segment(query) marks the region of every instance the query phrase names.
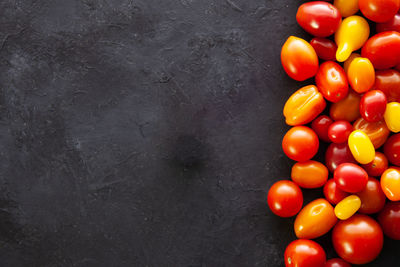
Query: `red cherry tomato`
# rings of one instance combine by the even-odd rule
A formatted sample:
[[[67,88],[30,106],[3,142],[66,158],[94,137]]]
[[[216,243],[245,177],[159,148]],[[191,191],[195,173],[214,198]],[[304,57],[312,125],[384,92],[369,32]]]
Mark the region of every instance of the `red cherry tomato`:
[[[303,202],[303,195],[301,190],[299,186],[292,182],[287,180],[282,180],[273,184],[269,190],[267,199],[268,205],[272,212],[278,216],[283,217],[290,217],[296,215],[300,210],[302,206]]]
[[[335,250],[340,257],[350,263],[355,264],[364,264],[372,261],[378,256],[383,246],[383,236],[382,229],[376,221],[367,215],[356,214],[346,220],[338,222],[334,228],[332,234],[332,239]]]
[[[386,197],[383,191],[382,190],[380,183],[381,182],[376,179],[371,177],[369,177],[366,187],[361,191],[355,194],[361,199],[361,206],[358,212],[366,214],[371,214],[379,212],[384,206],[386,201]]]
[[[326,151],[325,158],[325,165],[328,167],[329,171],[333,172],[340,164],[345,163],[356,163],[356,162],[349,148],[347,143],[343,143],[339,144],[331,143],[333,144],[330,144]]]
[[[285,262],[285,267],[324,267],[326,260],[326,254],[322,247],[317,243],[311,240],[302,239],[298,239],[290,243],[287,247],[284,254]]]
[[[311,46],[313,46],[313,47],[316,52],[318,57],[323,60],[330,61],[334,61],[336,60],[336,56],[337,44],[332,41],[328,39],[319,37],[314,37],[310,42]]]
[[[359,192],[363,190],[367,184],[368,180],[368,175],[366,171],[359,166],[355,164],[351,163],[343,163],[338,166],[334,172],[334,178],[335,182],[340,189],[346,192],[353,193]]]
[[[335,205],[345,198],[346,197],[350,194],[338,188],[334,180],[335,179],[329,179],[326,183],[323,188],[323,192],[325,197],[330,203]]]
[[[383,23],[377,23],[376,28],[376,30],[378,33],[388,31],[395,31],[400,32],[400,13],[399,13],[394,16],[388,21]]]
[[[388,167],[388,161],[386,157],[383,153],[380,152],[376,152],[375,155],[374,160],[368,164],[362,165],[363,167],[370,176],[378,177],[382,175],[382,174]]]
[[[345,72],[341,66],[335,62],[331,61],[327,61],[322,63],[317,73],[315,78],[317,87],[325,98],[329,101],[333,102],[337,102],[346,97],[348,93],[348,83],[347,76]]]
[[[328,260],[326,263],[325,267],[351,267],[351,265],[342,259],[338,258],[335,258]]]
[[[397,71],[393,69],[387,69],[389,70],[384,70],[376,71],[376,75],[375,80],[374,89],[382,91],[386,96],[388,102],[400,102],[400,72]]]
[[[360,106],[360,113],[365,120],[369,122],[377,122],[383,119],[383,116],[385,112],[386,108],[387,102],[385,94],[381,91],[377,90],[373,90],[366,92],[361,99]]]
[[[399,133],[391,136],[387,141],[384,146],[384,153],[389,161],[391,163],[397,166],[400,166],[400,133]]]
[[[302,4],[298,9],[296,16],[297,21],[300,26],[309,33],[315,36],[320,37],[326,37],[333,34],[338,28],[341,22],[341,17],[340,13],[336,7],[331,4],[325,2],[319,1],[313,1],[306,3]]]
[[[321,115],[315,119],[314,120],[311,125],[312,129],[313,129],[320,139],[326,142],[330,142],[330,140],[328,136],[328,131],[329,127],[333,122],[333,120],[329,117],[325,115]]]
[[[296,161],[303,162],[308,160],[315,156],[318,151],[319,146],[319,142],[318,137],[315,132],[311,129],[305,126],[295,126],[290,129],[285,135],[282,142],[282,147],[285,154],[291,159]]]
[[[399,9],[400,5],[400,2],[397,0],[359,0],[359,7],[361,12],[362,12],[365,17],[375,22],[386,22],[393,18]]]
[[[328,135],[330,139],[333,143],[343,143],[347,142],[349,136],[353,130],[353,126],[347,121],[341,120],[342,121],[337,121],[331,124],[328,131]]]
[[[379,214],[378,216],[378,220],[383,230],[384,234],[391,238],[396,240],[400,240],[400,202],[388,202],[383,209]]]

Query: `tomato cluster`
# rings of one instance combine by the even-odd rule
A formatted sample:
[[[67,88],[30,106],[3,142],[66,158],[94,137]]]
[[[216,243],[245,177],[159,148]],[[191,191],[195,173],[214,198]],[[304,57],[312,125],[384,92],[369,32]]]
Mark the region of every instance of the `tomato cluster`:
[[[309,41],[291,35],[283,45],[281,52],[281,62],[286,73],[294,80],[304,81],[314,77],[315,82],[294,92],[284,105],[283,114],[288,125],[292,126],[283,137],[282,146],[284,152],[291,160],[296,161],[291,170],[291,180],[281,180],[272,185],[268,193],[268,205],[273,213],[282,217],[296,216],[294,223],[294,233],[298,239],[288,245],[284,254],[285,265],[300,267],[347,266],[372,262],[383,248],[384,234],[393,239],[400,240],[400,11],[400,0],[335,0],[331,1],[315,1],[304,3],[298,8],[296,19],[299,25],[314,37]],[[331,231],[334,250],[340,258],[327,260],[325,250],[313,240]],[[324,198],[317,199],[303,205],[303,189],[322,188]],[[325,152],[325,162],[319,162],[313,159],[320,149],[320,142],[329,143]],[[377,34],[371,36],[370,26],[375,24]]]

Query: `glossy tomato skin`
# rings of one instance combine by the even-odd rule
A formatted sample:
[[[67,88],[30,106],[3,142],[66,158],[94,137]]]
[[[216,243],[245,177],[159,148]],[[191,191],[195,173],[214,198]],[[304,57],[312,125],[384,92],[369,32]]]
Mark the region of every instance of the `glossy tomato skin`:
[[[272,212],[278,216],[283,217],[291,217],[297,214],[300,210],[302,206],[303,202],[303,195],[301,190],[298,185],[290,181],[286,180],[280,180],[272,185],[269,190],[267,199],[268,205]]]
[[[326,182],[328,178],[329,173],[327,168],[322,163],[312,160],[304,162],[298,162],[293,165],[291,172],[291,177],[294,182],[298,185],[303,188],[315,188],[322,187]]]
[[[325,185],[324,184],[323,192],[325,197],[330,203],[335,205],[348,196],[350,194],[338,188],[334,180],[335,179],[329,179]]]
[[[383,233],[381,228],[377,222],[367,215],[356,214],[346,220],[338,222],[334,228],[332,234],[332,238],[334,249],[341,258],[350,263],[355,264],[365,264],[375,259],[379,254],[383,246]]]
[[[365,120],[369,122],[377,122],[383,119],[384,114],[386,109],[387,100],[385,95],[382,91],[378,90],[372,90],[367,92],[366,92],[361,99],[360,106],[360,113]]]
[[[387,69],[389,70],[382,70],[376,71],[376,76],[375,80],[374,89],[382,91],[385,95],[387,99],[387,102],[400,102],[400,72],[396,70],[392,69]]]
[[[375,82],[375,72],[374,67],[369,59],[361,57],[355,57],[348,66],[347,71],[346,71],[349,83],[352,89],[358,93],[362,93],[366,92],[372,88]]]
[[[321,115],[314,119],[311,125],[311,127],[322,141],[329,142],[330,142],[329,136],[328,135],[328,131],[329,127],[333,122],[333,120],[328,116],[325,115]]]
[[[394,201],[400,201],[400,168],[392,167],[390,168],[389,168],[382,174],[380,182],[381,183],[381,187],[384,193],[389,200]]]
[[[306,41],[298,37],[290,36],[286,41],[283,46],[281,52],[281,62],[286,73],[293,79],[299,81],[303,81],[314,76],[317,73],[319,64],[317,55],[313,47]]]
[[[330,108],[330,116],[333,120],[337,121],[338,120],[345,120],[351,122],[355,120],[360,117],[359,108],[361,97],[361,96],[353,91],[354,90],[349,90],[347,96],[338,102],[332,104]]]
[[[296,16],[296,19],[299,25],[305,30],[314,36],[321,37],[326,37],[333,34],[338,28],[341,22],[341,16],[337,8],[332,5],[332,4],[320,1],[314,1],[302,4],[298,9]]]
[[[284,254],[285,262],[285,267],[324,267],[326,260],[326,254],[323,248],[317,243],[311,240],[302,239],[298,239],[290,243],[287,247]]]
[[[334,143],[342,143],[347,142],[349,136],[353,130],[353,126],[347,121],[341,120],[343,121],[337,121],[331,124],[328,130],[328,135],[330,140]]]
[[[319,142],[318,137],[314,131],[308,127],[304,126],[295,126],[290,129],[285,135],[282,142],[282,147],[285,154],[291,159],[297,161],[302,162],[312,159],[318,151],[319,146]]]
[[[390,131],[386,124],[384,120],[383,120],[376,122],[368,122],[362,118],[357,119],[353,124],[354,129],[363,131],[368,136],[372,143],[375,149],[376,149],[382,146],[386,141],[390,133]]]
[[[331,61],[327,61],[322,63],[317,73],[315,78],[317,87],[325,98],[329,101],[333,102],[337,102],[346,97],[348,93],[348,87],[349,89],[348,83],[347,76],[345,72],[341,66],[335,62]]]
[[[387,141],[384,146],[384,153],[390,163],[394,164],[392,165],[400,166],[400,132],[399,134],[395,134],[390,137]]]
[[[333,172],[340,164],[345,163],[356,163],[356,162],[353,156],[347,143],[343,143],[339,144],[331,143],[328,147],[326,151],[325,158],[325,165],[328,167],[329,171]]]
[[[361,206],[358,212],[366,214],[371,214],[379,212],[384,206],[386,201],[386,197],[384,193],[381,188],[380,181],[374,178],[370,177],[369,178],[366,187],[361,191],[355,194],[361,199]]]
[[[400,32],[400,13],[397,13],[396,15],[392,17],[389,21],[382,23],[377,23],[376,28],[376,30],[378,33],[388,31],[395,31]]]
[[[369,176],[378,177],[380,177],[383,173],[388,167],[388,162],[387,158],[384,154],[380,152],[376,152],[375,155],[374,160],[368,164],[363,165],[361,166],[365,169]]]
[[[334,178],[335,182],[340,189],[346,192],[353,193],[359,192],[363,190],[367,184],[368,180],[368,175],[364,169],[357,165],[353,163],[343,163],[338,166],[334,172]]]
[[[316,37],[310,41],[311,46],[313,46],[313,47],[316,52],[318,57],[323,60],[330,61],[335,61],[336,59],[336,55],[337,45],[332,41],[326,38]]]
[[[329,259],[326,263],[325,267],[351,267],[351,265],[342,259],[338,258],[332,258],[334,259]]]
[[[383,209],[379,214],[378,217],[378,221],[380,224],[382,228],[385,235],[391,238],[396,240],[400,240],[400,202],[388,202]]]
[[[360,10],[366,18],[379,23],[386,22],[393,18],[399,9],[400,3],[398,0],[359,0],[359,6]]]

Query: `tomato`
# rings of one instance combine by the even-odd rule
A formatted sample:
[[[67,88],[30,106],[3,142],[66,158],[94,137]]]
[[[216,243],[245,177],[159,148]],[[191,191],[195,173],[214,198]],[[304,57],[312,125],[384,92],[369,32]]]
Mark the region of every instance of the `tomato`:
[[[391,18],[391,19],[386,22],[382,23],[377,23],[376,28],[376,30],[378,33],[388,31],[395,31],[400,32],[400,13],[398,13]]]
[[[350,194],[338,188],[334,180],[335,179],[329,179],[324,186],[323,191],[325,198],[331,203],[336,205],[338,203],[343,199],[348,196]]]
[[[315,119],[314,120],[311,125],[312,129],[313,129],[320,139],[326,142],[330,142],[330,140],[328,136],[328,131],[329,127],[333,122],[333,120],[329,117],[325,115],[321,115]]]
[[[348,93],[348,83],[346,74],[343,69],[340,65],[332,61],[326,61],[320,65],[320,67],[317,73],[315,78],[317,87],[325,98],[329,101],[333,102],[337,102],[344,98]]]
[[[354,130],[350,135],[348,139],[348,144],[353,156],[357,162],[361,163],[362,164],[367,164],[374,160],[375,154],[375,149],[372,143],[367,134],[362,131],[358,130]]]
[[[308,204],[300,211],[295,220],[294,224],[294,228],[297,238],[312,239],[319,237],[325,234],[334,226],[337,221],[332,205],[326,200],[322,198],[313,201]]]
[[[312,158],[318,152],[319,144],[318,136],[316,134],[313,130],[305,126],[295,126],[290,129],[285,135],[282,142],[282,147],[284,152],[290,159],[301,162],[306,161]]]
[[[394,67],[400,63],[400,32],[391,31],[379,33],[370,38],[365,44],[362,49],[361,53],[362,57],[368,58],[372,63],[375,69],[388,69]]]
[[[396,240],[400,240],[400,202],[388,202],[383,209],[379,214],[378,217],[378,221],[380,224],[382,228],[385,235],[391,238]]]
[[[398,102],[391,102],[387,104],[385,113],[384,114],[384,119],[386,124],[390,131],[396,133],[400,132],[400,103]]]
[[[331,124],[328,130],[328,135],[330,139],[333,143],[342,143],[347,142],[349,136],[353,130],[353,126],[347,121],[341,120],[343,121],[337,121]]]
[[[372,88],[375,82],[375,71],[373,66],[369,59],[360,57],[356,57],[350,62],[347,72],[348,80],[353,90],[359,93],[364,93]]]
[[[370,176],[380,177],[384,171],[388,168],[388,160],[384,154],[380,152],[376,152],[375,155],[374,160],[371,162],[362,166]]]
[[[380,183],[381,181],[381,187],[387,198],[392,201],[399,201],[400,199],[400,169],[396,168],[389,168],[382,174],[381,178]]]
[[[353,126],[355,130],[360,130],[367,134],[367,135],[376,149],[380,147],[384,144],[388,137],[390,133],[390,131],[386,125],[385,121],[373,122],[368,122],[362,118],[359,118],[358,120],[354,122]]]
[[[319,37],[314,37],[310,42],[311,46],[313,47],[316,52],[318,57],[323,60],[327,60],[334,61],[336,60],[336,55],[337,45],[332,41],[328,39]]]
[[[385,112],[386,108],[387,102],[385,94],[381,91],[377,90],[373,90],[366,92],[361,99],[360,106],[360,113],[365,120],[369,122],[377,122],[383,119],[383,116]]]
[[[325,158],[325,165],[328,167],[329,171],[333,172],[340,164],[345,163],[356,163],[356,162],[349,148],[347,143],[343,143],[339,144],[331,143],[328,147],[326,151]]]
[[[361,205],[361,201],[359,197],[356,195],[350,195],[339,202],[334,209],[334,212],[337,218],[341,220],[346,220],[355,214],[359,209]]]
[[[348,69],[352,61],[356,58],[361,57],[361,55],[357,53],[352,53],[346,61],[344,62],[343,67],[346,73],[347,75],[348,73]]]
[[[384,152],[389,162],[397,166],[400,166],[400,134],[395,134],[391,136],[385,144],[384,147]]]
[[[283,46],[281,52],[281,61],[284,69],[287,74],[293,79],[298,81],[302,81],[312,77],[317,73],[319,64],[317,55],[313,47],[306,41],[298,37],[290,36],[286,41]]]
[[[355,264],[364,264],[370,262],[376,258],[382,250],[383,244],[383,236],[382,229],[376,221],[367,215],[356,214],[347,220],[339,221],[334,228],[332,234],[332,238],[334,249],[341,258],[350,263]]]
[[[304,30],[313,35],[319,37],[326,37],[333,34],[338,28],[341,22],[341,16],[337,8],[332,5],[328,3],[320,1],[314,1],[302,4],[298,9],[296,16],[296,19],[298,23]]]
[[[399,9],[400,5],[400,0],[359,0],[359,7],[364,16],[371,20],[375,22],[386,22],[393,18]]]
[[[340,189],[346,192],[353,193],[362,191],[365,187],[368,181],[368,175],[364,169],[357,165],[353,163],[343,163],[338,166],[334,172],[334,178],[335,182]]]
[[[353,15],[358,12],[359,9],[358,0],[334,0],[334,6],[336,6],[343,17],[347,17]]]
[[[387,69],[389,70],[380,70],[376,72],[376,77],[374,87],[374,89],[382,91],[386,96],[388,102],[394,102],[392,101],[400,102],[400,72],[397,71],[392,69]]]
[[[328,169],[322,163],[312,160],[304,162],[298,162],[293,165],[291,173],[291,177],[294,182],[301,187],[306,188],[315,188],[322,187],[326,182],[328,178]]]
[[[338,258],[335,258],[328,260],[326,263],[325,267],[351,267],[351,265],[342,259]]]
[[[361,98],[361,96],[350,89],[349,92],[345,98],[344,98],[340,101],[332,104],[330,108],[330,116],[333,120],[337,121],[338,120],[345,120],[351,122],[357,119],[360,115],[359,110],[359,106]]]
[[[302,239],[298,239],[290,243],[287,247],[284,254],[285,262],[285,267],[324,267],[326,260],[326,254],[322,247],[317,243],[311,240]]]
[[[290,217],[296,215],[300,210],[302,206],[303,202],[303,195],[301,190],[298,185],[290,181],[286,180],[280,180],[272,185],[269,190],[267,199],[268,205],[272,212],[278,216],[283,217]]]
[[[322,94],[318,91],[317,87],[313,85],[309,85],[301,88],[294,93],[290,97],[285,104],[284,108],[283,113],[286,119],[286,123],[292,126],[305,124],[310,122],[316,117],[325,109],[326,105],[325,101]]]
[[[355,194],[361,199],[361,206],[359,210],[360,213],[369,214],[371,214],[379,212],[384,206],[386,201],[386,197],[384,193],[381,188],[380,181],[374,178],[370,177],[369,178],[366,187],[361,191]]]

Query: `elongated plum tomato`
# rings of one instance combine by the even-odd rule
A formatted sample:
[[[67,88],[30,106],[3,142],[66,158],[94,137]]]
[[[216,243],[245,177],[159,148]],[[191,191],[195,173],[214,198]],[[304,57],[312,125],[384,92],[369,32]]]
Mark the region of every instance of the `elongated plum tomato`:
[[[381,176],[384,171],[388,168],[388,160],[386,156],[382,153],[377,151],[375,154],[374,160],[367,164],[363,165],[362,166],[370,176],[379,177]]]
[[[375,82],[375,71],[373,66],[369,59],[360,57],[357,57],[352,60],[348,68],[347,73],[348,80],[351,86],[356,92],[361,93],[365,92],[371,89]]]
[[[314,49],[308,42],[303,39],[294,36],[290,36],[286,41],[283,46],[281,52],[281,61],[284,69],[287,74],[293,79],[299,81],[303,81],[314,76],[317,73],[319,64],[317,55]]]
[[[381,188],[380,181],[372,177],[369,177],[366,187],[361,191],[355,194],[360,198],[361,202],[361,206],[359,210],[358,211],[359,213],[370,214],[376,213],[380,211],[384,206],[386,201],[386,197],[384,193]]]
[[[377,90],[372,90],[367,92],[363,95],[363,96],[360,103],[360,113],[361,115],[366,121],[371,122],[377,122],[382,120],[386,109],[387,101],[385,94],[381,91]]]
[[[269,190],[267,199],[268,205],[272,212],[276,215],[282,217],[290,217],[296,215],[300,210],[302,206],[303,202],[303,195],[301,190],[298,185],[290,181],[286,180],[282,180],[273,184]]]
[[[285,104],[284,108],[283,113],[286,119],[286,124],[293,126],[305,124],[310,122],[320,114],[326,107],[326,103],[324,99],[322,94],[318,91],[317,87],[313,85],[309,85],[302,88],[293,93],[290,97]]]
[[[317,87],[325,98],[329,101],[333,102],[337,102],[344,98],[348,93],[348,82],[346,74],[343,69],[340,65],[332,61],[327,61],[322,63],[317,73],[315,78]]]
[[[387,69],[389,70],[382,70],[376,71],[376,73],[375,78],[376,76],[375,83],[373,89],[382,91],[386,96],[387,98],[387,102],[400,102],[400,74],[397,70],[391,69]]]
[[[334,212],[337,218],[341,220],[346,220],[355,214],[359,209],[361,205],[361,201],[359,197],[356,195],[350,195],[339,202],[334,209]]]
[[[315,156],[318,150],[319,146],[319,142],[318,137],[313,130],[305,126],[295,126],[290,129],[285,135],[282,142],[282,147],[285,154],[291,159],[296,161],[303,162],[308,160]]]
[[[337,121],[331,124],[328,131],[328,135],[330,139],[333,143],[342,143],[347,142],[349,136],[353,130],[353,126],[347,121],[341,120],[343,121]]]
[[[400,202],[388,202],[383,209],[379,214],[378,217],[378,221],[380,224],[383,230],[384,234],[391,238],[396,240],[400,240]]]
[[[343,163],[338,166],[334,172],[334,178],[335,182],[340,189],[346,192],[353,193],[359,192],[363,190],[368,182],[368,175],[364,169],[357,165],[352,163]]]
[[[326,37],[332,35],[338,28],[341,22],[341,16],[337,8],[332,5],[332,4],[320,1],[314,1],[302,4],[298,9],[296,16],[297,21],[300,26],[309,33],[315,36],[320,37]]]
[[[322,198],[313,201],[308,204],[300,211],[295,220],[294,225],[295,234],[299,238],[309,239],[313,239],[321,236],[325,234],[334,226],[337,221],[332,205],[326,200]]]
[[[342,259],[338,258],[332,258],[334,259],[329,259],[326,263],[325,267],[351,267],[351,265]]]
[[[363,131],[368,136],[372,143],[375,148],[376,149],[380,147],[384,144],[388,137],[390,133],[390,131],[387,126],[385,122],[385,121],[382,120],[378,122],[368,122],[362,118],[357,119],[353,124],[354,129]]]
[[[391,168],[388,168],[382,175],[380,180],[382,189],[388,199],[392,201],[399,201],[400,199],[400,169],[395,167]]]
[[[324,186],[323,191],[325,198],[332,204],[337,204],[346,197],[350,194],[338,188],[334,180],[335,179],[329,179]]]
[[[382,249],[383,245],[383,233],[381,228],[377,222],[367,215],[356,214],[346,220],[338,222],[333,229],[332,236],[333,245],[335,250],[340,257],[351,264],[365,264],[374,260],[378,256]]]
[[[374,160],[375,154],[375,149],[372,143],[367,134],[362,131],[358,130],[354,130],[350,135],[348,139],[348,144],[353,156],[357,162],[361,163],[362,164],[367,164]]]
[[[386,109],[384,115],[384,119],[386,123],[386,124],[390,131],[396,133],[400,132],[400,103],[398,102],[391,102],[387,104]]]
[[[329,116],[323,115],[321,115],[314,119],[311,125],[312,129],[313,129],[320,139],[326,142],[330,142],[330,140],[328,136],[328,131],[329,127],[333,122],[333,121]]]
[[[395,31],[400,32],[400,13],[398,13],[386,22],[382,23],[377,23],[376,26],[376,30],[378,33],[388,31]]]
[[[340,164],[345,163],[356,163],[356,162],[349,148],[347,143],[343,143],[339,144],[331,143],[328,147],[326,151],[325,158],[325,164],[332,173]]]
[[[332,104],[330,108],[330,116],[333,120],[337,121],[338,120],[345,120],[351,122],[355,120],[360,116],[359,109],[359,108],[361,97],[360,95],[351,90],[349,90],[349,92],[346,97],[341,100],[338,102]]]
[[[359,7],[364,16],[369,19],[375,22],[386,22],[393,18],[399,9],[400,5],[400,0],[359,0]]]
[[[314,241],[305,239],[299,239],[290,243],[285,250],[284,256],[285,260],[285,267],[324,267],[326,260],[326,254],[323,248],[319,244]]]
[[[316,52],[318,57],[323,60],[331,61],[335,61],[336,59],[336,55],[337,45],[332,41],[326,38],[316,37],[310,41],[311,46],[313,46],[313,47]]]
[[[342,16],[343,17],[347,17],[353,15],[357,13],[359,9],[358,0],[334,0],[334,6],[337,7]]]
[[[328,178],[328,170],[322,163],[312,160],[304,162],[298,162],[293,165],[291,172],[291,177],[294,182],[298,185],[303,188],[315,188],[322,187],[326,182]]]
[[[384,153],[391,164],[395,165],[400,167],[400,132],[399,134],[395,134],[391,136],[385,144],[384,147]]]
[[[400,33],[393,31],[389,31],[376,34],[367,41],[363,47],[361,53],[362,57],[369,59],[373,65],[375,69],[388,69],[394,67],[400,63]]]

